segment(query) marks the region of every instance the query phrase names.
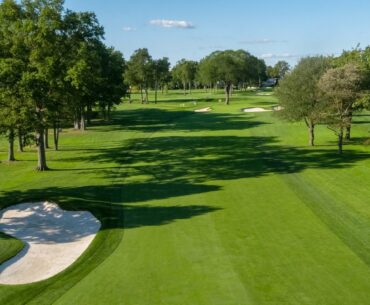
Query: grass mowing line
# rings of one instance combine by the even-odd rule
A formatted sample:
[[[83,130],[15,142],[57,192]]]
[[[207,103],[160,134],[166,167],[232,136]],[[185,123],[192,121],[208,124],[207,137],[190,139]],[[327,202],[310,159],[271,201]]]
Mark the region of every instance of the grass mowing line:
[[[330,231],[334,234],[365,264],[370,268],[370,237],[363,233],[362,227],[367,224],[361,221],[348,213],[329,195],[323,192],[306,179],[304,179],[298,174],[293,174],[284,177],[284,178],[304,204],[313,212]]]
[[[364,263],[370,268],[370,237],[364,233],[363,229],[367,224],[366,219],[360,219],[349,212],[349,206],[345,206],[333,198],[328,192],[324,192],[321,188],[316,187],[312,182],[308,180],[309,176],[298,173],[291,173],[288,175],[281,175],[282,178],[296,194],[299,199],[306,205],[308,209],[312,211],[329,230],[334,234]],[[255,148],[260,151],[263,161],[265,155],[270,160],[272,156],[268,152],[260,150],[258,146]]]

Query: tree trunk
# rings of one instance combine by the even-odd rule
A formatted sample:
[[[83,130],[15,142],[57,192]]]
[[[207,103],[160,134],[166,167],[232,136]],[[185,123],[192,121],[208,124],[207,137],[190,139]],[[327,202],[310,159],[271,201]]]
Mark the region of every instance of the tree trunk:
[[[225,104],[228,105],[230,104],[230,96],[231,84],[226,84],[225,87]]]
[[[109,103],[107,110],[107,119],[109,123],[111,120],[111,106]]]
[[[23,147],[24,149],[22,134],[22,132],[20,128],[18,130],[18,150],[19,152],[23,152],[24,151]]]
[[[350,126],[346,127],[346,129],[345,140],[349,141],[351,138],[351,126]]]
[[[148,89],[146,86],[145,91],[145,96],[146,104],[150,103],[149,102]]]
[[[141,100],[141,104],[143,104],[144,103],[143,90],[141,85],[140,88]]]
[[[14,148],[14,144],[15,134],[13,129],[11,129],[9,133],[8,140],[9,144],[8,159],[9,162],[15,161]]]
[[[76,119],[75,118],[74,124],[74,128],[75,130],[79,130],[80,128],[80,121]]]
[[[27,144],[27,138],[26,134],[23,134],[21,138],[23,146],[22,144],[22,146],[25,147]]]
[[[191,90],[192,90],[191,82],[189,82],[189,94],[193,93],[192,92]]]
[[[343,150],[343,127],[341,127],[339,132],[338,135],[338,153],[341,154],[342,154]]]
[[[81,126],[80,127],[81,117],[81,111],[76,110],[75,112],[74,123],[74,129],[76,130],[80,130]]]
[[[184,80],[183,85],[184,91],[184,95],[188,94],[187,93],[186,88],[186,83]]]
[[[38,161],[37,170],[40,171],[45,171],[49,169],[47,166],[46,161],[46,153],[44,139],[44,129],[42,128],[36,132],[36,135],[37,148],[38,156]]]
[[[58,126],[57,122],[54,122],[53,130],[54,138],[54,150],[57,151],[58,151],[59,147],[59,124]]]
[[[44,143],[45,141],[45,148],[48,149],[49,147],[49,137],[48,128],[45,128],[45,133],[44,135],[45,139]]]
[[[348,142],[351,138],[351,130],[352,120],[353,114],[352,109],[349,113],[348,118],[349,120],[349,124],[346,128],[345,140],[348,140]]]
[[[314,146],[315,145],[314,140],[315,142],[315,136],[314,132],[315,128],[315,124],[314,124],[311,122],[310,121],[309,128],[309,144],[310,146]]]
[[[86,118],[86,122],[88,126],[91,125],[92,109],[92,107],[90,103],[87,105]]]
[[[82,107],[81,112],[80,128],[83,132],[84,131],[86,130],[85,117],[84,109]]]
[[[157,104],[157,100],[158,90],[158,84],[156,81],[155,86],[155,102],[154,100],[155,104]]]

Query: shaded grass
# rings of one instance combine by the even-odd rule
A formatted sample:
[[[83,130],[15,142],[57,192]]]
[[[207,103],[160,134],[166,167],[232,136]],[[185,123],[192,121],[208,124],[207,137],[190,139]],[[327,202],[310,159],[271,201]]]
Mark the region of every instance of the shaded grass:
[[[13,257],[14,256],[23,249],[24,245],[22,241],[0,232],[0,242],[1,246],[0,251],[0,262],[3,262]]]

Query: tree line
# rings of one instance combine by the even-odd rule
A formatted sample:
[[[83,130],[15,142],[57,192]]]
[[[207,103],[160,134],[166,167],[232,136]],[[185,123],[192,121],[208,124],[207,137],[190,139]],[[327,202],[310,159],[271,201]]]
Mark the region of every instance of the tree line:
[[[20,152],[29,141],[36,143],[38,154],[38,170],[43,171],[48,169],[46,161],[46,149],[49,145],[48,140],[48,130],[53,129],[54,149],[58,149],[60,127],[73,122],[75,128],[84,130],[91,119],[93,107],[98,107],[108,120],[112,106],[119,103],[125,92],[123,80],[124,60],[122,54],[113,48],[105,46],[103,42],[104,30],[93,12],[76,12],[64,9],[63,0],[25,0],[21,1],[5,0],[0,5],[0,132],[6,135],[9,143],[9,161],[15,160],[14,153],[14,142],[18,139]]]
[[[314,146],[315,142],[315,127],[319,124],[325,124],[337,136],[338,152],[341,154],[343,150],[343,141],[351,139],[351,132],[353,113],[363,109],[370,109],[370,100],[369,96],[370,82],[370,47],[363,49],[357,48],[350,51],[344,51],[339,57],[332,57],[318,56],[302,58],[293,70],[286,75],[276,90],[276,93],[283,109],[279,114],[282,118],[292,121],[304,121],[308,129],[309,137],[309,145]]]
[[[281,78],[291,69],[286,61],[280,61],[273,67],[268,67],[263,60],[256,57],[244,50],[237,50],[215,51],[199,61],[180,59],[171,70],[169,59],[165,57],[160,59],[153,59],[146,47],[135,51],[127,62],[127,68],[125,72],[125,82],[131,90],[137,89],[140,93],[142,103],[149,103],[148,89],[155,90],[154,104],[157,102],[157,94],[158,90],[164,91],[166,88],[177,89],[182,89],[185,94],[190,93],[193,88],[215,89],[222,88],[225,90],[225,103],[229,104],[231,91],[234,87],[241,90],[245,89],[249,86],[261,86],[262,82],[268,77]]]

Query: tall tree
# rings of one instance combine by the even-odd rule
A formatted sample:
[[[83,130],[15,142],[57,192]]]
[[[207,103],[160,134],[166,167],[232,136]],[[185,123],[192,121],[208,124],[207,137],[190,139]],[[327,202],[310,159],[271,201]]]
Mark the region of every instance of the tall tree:
[[[183,59],[178,62],[177,63],[172,70],[172,75],[174,80],[182,84],[184,90],[184,94],[188,93],[187,92],[187,88],[188,88],[190,93],[191,93],[192,85],[195,82],[197,74],[198,64],[196,61],[186,60],[187,59]]]
[[[36,136],[36,143],[38,151],[38,163],[37,170],[43,171],[48,169],[46,161],[45,140],[45,130],[48,126],[48,120],[53,101],[52,95],[58,89],[59,61],[57,49],[59,40],[62,30],[63,0],[39,0],[37,1],[25,0],[22,2],[26,17],[23,23],[23,29],[26,34],[25,41],[25,46],[29,53],[28,60],[27,70],[22,77],[22,81],[23,96],[32,110],[34,119],[33,124]]]
[[[318,84],[321,77],[330,66],[330,60],[325,57],[320,56],[316,57],[309,57],[301,59],[293,71],[284,78],[275,92],[283,109],[279,114],[285,119],[292,121],[298,121],[303,120],[308,128],[309,134],[309,145],[314,146],[315,135],[314,131],[316,126],[323,118],[324,108],[325,104],[319,89]]]
[[[114,49],[113,47],[109,48],[103,46],[101,51],[102,65],[102,79],[100,92],[99,99],[99,105],[103,113],[104,119],[108,121],[111,119],[111,111],[114,106],[120,104],[122,98],[126,93],[126,87],[124,83],[124,77],[123,77],[126,64],[124,59],[122,53]]]
[[[212,53],[201,61],[200,66],[200,74],[203,80],[212,83],[220,82],[224,85],[225,93],[225,104],[229,105],[230,101],[230,96],[231,90],[233,85],[237,85],[241,81],[243,81],[244,77],[247,72],[243,69],[246,65],[244,60],[246,56],[242,55],[246,52],[241,50],[236,51],[230,50],[225,51],[217,51]]]
[[[21,124],[25,122],[25,105],[20,96],[20,82],[26,65],[25,61],[27,54],[24,50],[23,38],[21,35],[23,12],[21,6],[12,0],[5,0],[0,5],[0,132],[6,135],[9,143],[8,156],[8,161],[15,161],[14,144],[17,132],[19,132]]]
[[[86,119],[90,119],[91,110],[98,97],[97,89],[101,88],[102,75],[101,56],[102,43],[101,41],[104,36],[104,29],[100,25],[94,13],[86,12],[78,12],[67,11],[64,18],[64,30],[66,37],[66,44],[69,51],[65,58],[66,63],[66,78],[68,91],[71,92],[70,97],[70,102],[74,110],[75,128],[85,130]]]
[[[72,66],[68,70],[66,79],[70,82],[71,86],[74,90],[74,95],[77,103],[79,118],[80,116],[80,130],[86,130],[86,123],[90,123],[91,113],[94,104],[98,101],[100,92],[99,91],[103,82],[101,60],[99,52],[101,47],[102,47],[100,42],[93,43],[95,44],[82,43],[75,56],[75,60]]]
[[[356,48],[347,51],[343,51],[341,55],[333,59],[333,63],[334,67],[341,67],[347,64],[352,64],[357,66],[363,71],[364,81],[364,89],[367,89],[368,93],[370,90],[370,48],[361,49],[358,44]],[[363,99],[359,102],[355,103],[352,107],[349,112],[349,125],[345,129],[345,139],[350,141],[351,137],[352,116],[354,111],[359,110],[366,109],[370,109],[369,104],[365,101],[369,101],[369,93],[367,96],[363,96]]]
[[[141,102],[144,103],[144,102],[149,103],[148,92],[149,87],[152,82],[153,78],[153,63],[152,58],[149,53],[148,49],[144,48],[143,49],[139,49],[134,52],[127,63],[127,67],[125,73],[125,78],[128,83],[132,86],[138,86],[140,91],[141,97]],[[143,92],[145,92],[145,100],[144,97]]]
[[[334,131],[338,138],[338,150],[341,155],[343,149],[343,137],[344,129],[351,125],[351,112],[354,104],[361,96],[361,90],[363,85],[364,77],[363,72],[355,65],[351,64],[347,64],[341,67],[329,69],[321,78],[318,85],[327,100],[327,105],[326,112],[327,110],[326,120],[329,128]]]
[[[267,69],[267,73],[269,77],[273,78],[277,78],[280,79],[284,78],[286,74],[290,71],[290,66],[288,62],[284,61],[278,61],[272,68],[270,65]]]
[[[164,85],[169,82],[170,76],[170,63],[168,57],[163,57],[165,58],[158,59],[153,61],[153,76],[155,95],[155,103],[157,103],[157,97],[158,89],[159,85],[162,89],[162,93]]]

